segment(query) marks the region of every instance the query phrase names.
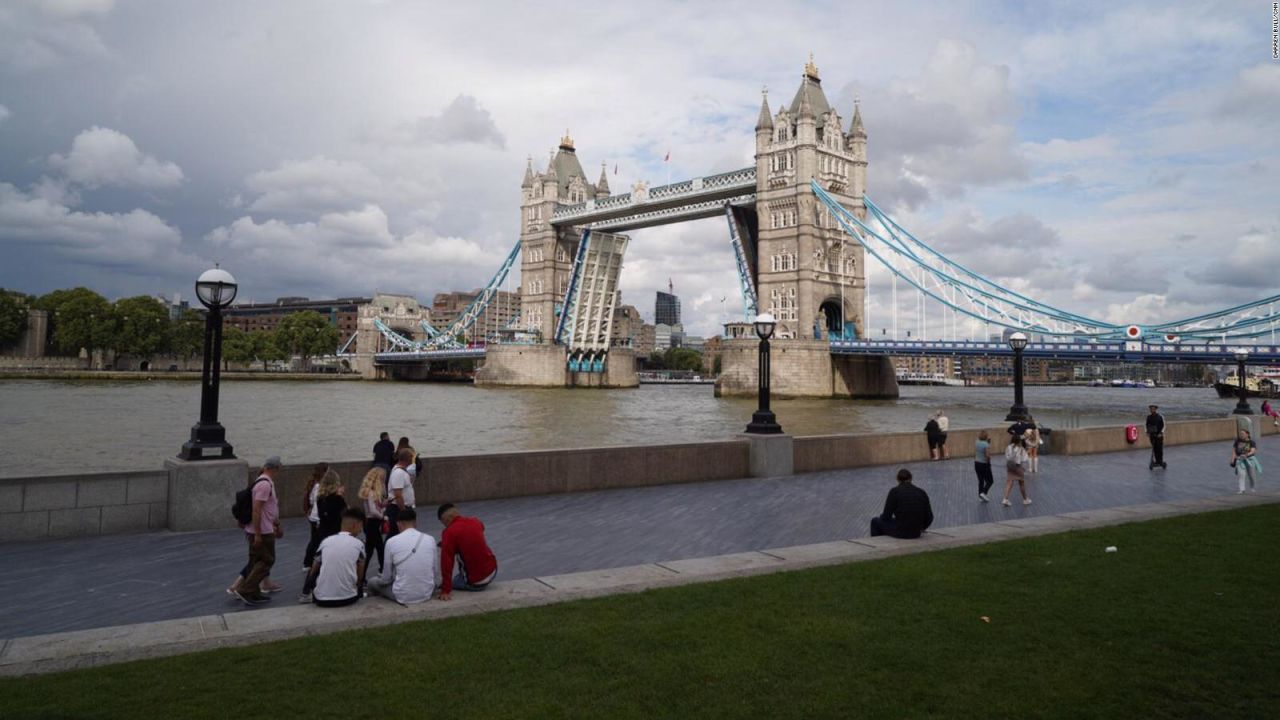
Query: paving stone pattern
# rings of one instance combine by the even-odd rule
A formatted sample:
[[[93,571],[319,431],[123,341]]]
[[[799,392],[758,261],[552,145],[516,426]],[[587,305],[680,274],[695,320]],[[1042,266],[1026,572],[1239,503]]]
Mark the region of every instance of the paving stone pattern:
[[[510,580],[653,563],[670,563],[704,557],[867,537],[869,518],[880,510],[898,466],[805,474],[783,478],[724,481],[475,502],[464,505],[464,513],[481,517],[500,564],[499,579]],[[244,562],[244,542],[237,530],[88,537],[0,545],[0,638],[14,637],[231,612],[244,612],[223,592]],[[1229,445],[1217,443],[1166,449],[1167,471],[1147,471],[1147,451],[1072,457],[1041,457],[1039,475],[1028,475],[1033,505],[978,504],[971,454],[948,462],[907,464],[931,496],[936,518],[934,529],[1008,521],[1076,511],[1212,497],[1236,491],[1236,480],[1228,467]],[[301,588],[306,525],[301,519],[285,521],[286,537],[279,542],[275,579],[286,587],[273,604],[291,604]],[[438,538],[440,527],[431,508],[423,508],[419,525]],[[1280,447],[1275,435],[1260,442],[1263,462]],[[996,494],[1003,490],[1002,458],[996,458]]]

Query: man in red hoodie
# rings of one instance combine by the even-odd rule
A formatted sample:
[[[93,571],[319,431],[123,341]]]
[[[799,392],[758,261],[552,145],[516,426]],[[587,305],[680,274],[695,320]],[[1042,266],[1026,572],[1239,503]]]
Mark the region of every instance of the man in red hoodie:
[[[476,518],[463,516],[452,503],[445,503],[439,507],[437,515],[444,527],[440,545],[442,586],[439,600],[449,600],[453,589],[465,591],[481,591],[488,587],[497,574],[497,562],[485,539],[483,523]],[[453,567],[456,556],[459,566],[458,573],[453,577]]]

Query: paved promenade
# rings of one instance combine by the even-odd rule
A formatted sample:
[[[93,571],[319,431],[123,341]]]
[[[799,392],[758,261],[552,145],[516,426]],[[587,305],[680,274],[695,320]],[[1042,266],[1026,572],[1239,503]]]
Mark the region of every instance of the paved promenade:
[[[499,579],[511,580],[866,537],[869,517],[878,512],[895,473],[895,466],[808,474],[785,478],[726,481],[467,503],[462,511],[483,518],[500,565]],[[159,533],[0,545],[0,598],[0,638],[226,613],[253,613],[229,601],[223,590],[244,562],[244,541],[236,530],[192,533]],[[1167,449],[1168,471],[1147,471],[1147,450],[1089,456],[1041,458],[1041,472],[1028,482],[1033,505],[1008,507],[978,503],[970,453],[949,462],[908,464],[933,501],[936,529],[1104,508],[1214,497],[1236,491],[1235,479],[1228,468],[1229,445],[1218,443]],[[301,519],[286,522],[274,578],[286,586],[272,605],[291,605],[302,584],[301,562],[307,527]],[[423,508],[420,526],[438,537],[440,528],[431,509]],[[1274,435],[1259,444],[1264,464],[1280,447]],[[996,458],[997,493],[1003,489],[1002,460]],[[1262,487],[1271,487],[1270,476],[1264,475]]]

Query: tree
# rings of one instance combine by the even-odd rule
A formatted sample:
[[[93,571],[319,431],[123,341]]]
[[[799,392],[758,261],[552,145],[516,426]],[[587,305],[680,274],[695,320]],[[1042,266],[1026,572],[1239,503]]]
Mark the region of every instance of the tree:
[[[304,370],[308,365],[310,356],[335,354],[339,341],[339,331],[321,314],[309,310],[290,314],[283,318],[276,329],[276,344],[288,353],[300,355]]]
[[[687,371],[701,371],[703,367],[701,353],[687,348],[675,347],[667,350],[665,357],[665,364],[668,369]]]
[[[185,309],[173,324],[171,331],[171,345],[173,353],[188,359],[203,351],[205,317],[201,312],[190,309]]]
[[[109,347],[112,343],[116,324],[110,303],[102,296],[86,288],[78,287],[73,289],[52,291],[37,300],[37,307],[49,311],[53,343],[56,350],[65,354],[77,354],[82,348],[89,351]]]
[[[253,346],[253,357],[263,363],[263,370],[267,371],[269,362],[274,361],[286,360],[289,356],[288,352],[280,345],[279,339],[274,332],[267,332],[263,331],[250,334]]]
[[[228,369],[230,363],[247,364],[255,360],[255,340],[250,334],[236,327],[224,328],[222,343],[222,356],[224,364],[224,369]]]
[[[9,292],[0,287],[0,348],[6,348],[18,342],[27,326],[27,300],[25,296],[17,293]]]
[[[117,330],[111,346],[118,352],[141,356],[148,356],[169,350],[171,336],[168,309],[160,302],[154,298],[145,295],[121,299],[116,302],[114,307],[115,323]]]

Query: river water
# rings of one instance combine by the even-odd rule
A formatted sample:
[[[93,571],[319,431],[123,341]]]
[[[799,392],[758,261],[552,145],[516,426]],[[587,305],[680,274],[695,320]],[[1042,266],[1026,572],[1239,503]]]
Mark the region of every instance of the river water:
[[[254,462],[269,454],[280,454],[287,463],[367,458],[380,430],[409,437],[418,451],[430,454],[480,453],[535,449],[721,440],[741,431],[755,407],[754,399],[715,399],[710,385],[676,386],[647,385],[633,390],[560,390],[479,388],[464,384],[236,380],[223,382],[220,418],[238,455]],[[0,477],[155,468],[180,449],[200,411],[198,381],[100,381],[0,380]],[[1010,388],[904,387],[898,401],[857,401],[830,399],[774,400],[773,407],[784,430],[795,435],[921,430],[933,409],[945,409],[954,428],[1001,424],[1013,396]],[[1028,387],[1025,397],[1037,420],[1052,428],[1141,422],[1149,402],[1159,404],[1167,419],[1223,417],[1234,401],[1218,399],[1212,389],[1131,389],[1072,387]]]

